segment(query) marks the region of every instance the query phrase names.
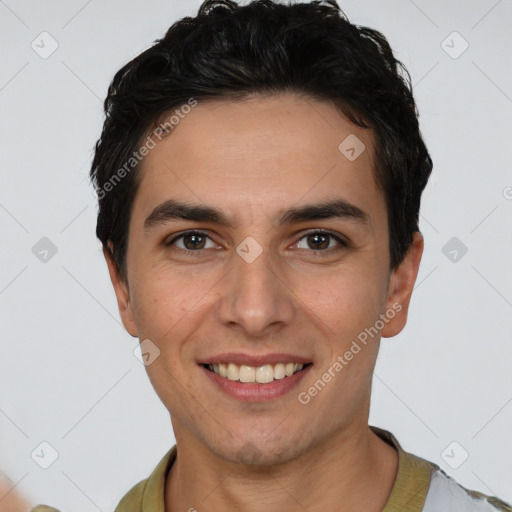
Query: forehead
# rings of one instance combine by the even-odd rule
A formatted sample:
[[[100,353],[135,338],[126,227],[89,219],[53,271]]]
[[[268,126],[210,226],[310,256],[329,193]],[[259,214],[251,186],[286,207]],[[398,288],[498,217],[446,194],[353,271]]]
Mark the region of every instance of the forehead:
[[[249,223],[260,210],[268,217],[287,206],[319,199],[343,198],[367,211],[372,203],[383,201],[375,183],[373,169],[373,136],[371,131],[356,126],[330,102],[315,100],[290,94],[263,97],[259,96],[237,101],[219,100],[200,101],[187,115],[182,115],[168,136],[163,139],[144,157],[139,170],[140,185],[133,208],[143,216],[157,204],[173,198],[200,204],[214,204],[236,217],[244,216]]]

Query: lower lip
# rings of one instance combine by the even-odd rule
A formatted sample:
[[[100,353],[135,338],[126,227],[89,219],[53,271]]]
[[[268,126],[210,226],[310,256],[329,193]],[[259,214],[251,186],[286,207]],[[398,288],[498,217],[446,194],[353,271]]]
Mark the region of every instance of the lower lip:
[[[206,373],[207,377],[225,393],[230,396],[243,401],[250,402],[262,402],[276,399],[285,395],[295,388],[312,367],[312,363],[292,376],[270,382],[266,384],[256,384],[242,383],[224,378],[201,365],[200,368]]]

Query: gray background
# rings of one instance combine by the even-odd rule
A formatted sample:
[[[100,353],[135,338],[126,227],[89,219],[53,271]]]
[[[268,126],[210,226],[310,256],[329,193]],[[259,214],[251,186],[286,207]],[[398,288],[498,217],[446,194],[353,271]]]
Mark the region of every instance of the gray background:
[[[34,502],[45,502],[66,511],[111,511],[128,488],[147,476],[174,441],[168,414],[149,384],[143,364],[132,354],[138,343],[123,330],[99,242],[95,239],[96,203],[87,179],[92,149],[103,125],[102,102],[114,72],[164,34],[170,24],[184,15],[194,15],[199,1],[76,0],[47,2],[0,0],[0,35],[3,59],[0,68],[1,150],[0,227],[0,311],[2,327],[0,365],[0,466]],[[512,293],[512,175],[511,122],[512,106],[512,1],[503,0],[462,1],[390,0],[380,1],[339,2],[352,22],[381,30],[411,72],[424,136],[435,163],[434,173],[424,195],[420,227],[427,241],[406,329],[396,338],[384,339],[375,374],[370,423],[393,431],[405,449],[432,460],[468,487],[512,501],[512,373],[511,369]],[[39,443],[48,442],[59,455],[50,467],[52,449]],[[57,43],[59,47],[45,59],[41,57]]]

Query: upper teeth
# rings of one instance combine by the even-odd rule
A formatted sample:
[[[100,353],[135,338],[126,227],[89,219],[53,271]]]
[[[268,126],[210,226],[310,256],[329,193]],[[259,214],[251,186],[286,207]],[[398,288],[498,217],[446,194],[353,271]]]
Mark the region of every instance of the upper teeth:
[[[233,363],[221,364],[213,364],[208,365],[209,369],[221,376],[233,381],[239,381],[245,383],[267,383],[271,382],[275,379],[282,379],[291,376],[302,369],[304,365],[297,363],[279,363],[275,365],[266,365],[255,367],[244,365],[238,365]]]

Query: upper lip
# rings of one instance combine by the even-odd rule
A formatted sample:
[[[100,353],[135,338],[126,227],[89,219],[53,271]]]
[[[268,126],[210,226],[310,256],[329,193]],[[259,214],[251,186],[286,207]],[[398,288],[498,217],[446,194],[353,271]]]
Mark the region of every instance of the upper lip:
[[[245,365],[255,367],[266,365],[274,365],[280,363],[293,363],[306,364],[311,362],[313,360],[296,355],[284,353],[261,354],[233,353],[221,353],[199,361],[199,364],[210,364],[233,363],[239,365]]]

